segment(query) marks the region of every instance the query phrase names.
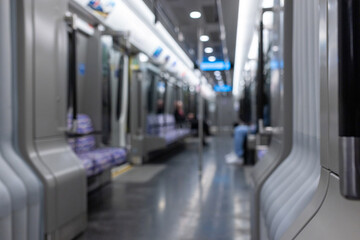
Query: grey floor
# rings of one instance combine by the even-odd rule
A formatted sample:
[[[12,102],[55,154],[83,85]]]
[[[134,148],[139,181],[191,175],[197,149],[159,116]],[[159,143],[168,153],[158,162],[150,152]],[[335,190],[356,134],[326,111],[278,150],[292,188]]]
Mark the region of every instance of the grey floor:
[[[89,196],[89,220],[87,232],[80,239],[99,240],[110,240],[114,239],[125,240],[238,240],[250,238],[249,221],[250,217],[249,194],[249,189],[245,182],[244,169],[239,166],[229,166],[224,163],[224,155],[232,151],[232,139],[228,137],[212,137],[209,146],[204,148],[204,166],[202,179],[200,183],[197,167],[198,163],[198,157],[196,144],[188,143],[185,149],[170,156],[154,161],[144,166],[135,168],[115,179],[113,183]]]

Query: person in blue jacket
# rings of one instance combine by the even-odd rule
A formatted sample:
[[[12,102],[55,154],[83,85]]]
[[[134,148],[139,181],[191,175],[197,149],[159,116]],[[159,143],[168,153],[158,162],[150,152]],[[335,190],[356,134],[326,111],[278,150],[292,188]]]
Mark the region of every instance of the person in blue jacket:
[[[245,147],[245,142],[248,134],[251,133],[255,133],[256,131],[256,127],[245,123],[240,123],[242,124],[237,125],[234,130],[234,152],[228,153],[225,157],[226,163],[231,164],[240,164],[240,165],[244,163]]]

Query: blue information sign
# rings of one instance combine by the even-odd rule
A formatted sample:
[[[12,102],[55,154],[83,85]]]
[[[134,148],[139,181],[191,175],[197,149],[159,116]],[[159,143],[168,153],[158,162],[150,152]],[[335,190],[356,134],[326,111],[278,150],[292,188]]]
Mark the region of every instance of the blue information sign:
[[[202,62],[200,65],[200,69],[203,71],[221,71],[230,70],[231,66],[230,62],[220,61],[217,61],[213,62]]]
[[[217,92],[230,92],[232,91],[232,87],[228,85],[215,85],[214,87],[214,91]]]

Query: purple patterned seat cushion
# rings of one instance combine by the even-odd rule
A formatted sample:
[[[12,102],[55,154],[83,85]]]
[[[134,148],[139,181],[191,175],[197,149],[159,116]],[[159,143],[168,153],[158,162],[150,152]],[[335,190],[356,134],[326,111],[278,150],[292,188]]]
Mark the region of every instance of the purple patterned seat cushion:
[[[126,160],[126,154],[127,154],[125,149],[119,148],[106,147],[104,148],[100,148],[93,151],[92,152],[98,153],[103,155],[110,156],[111,158],[112,165],[119,165],[125,162]]]
[[[101,171],[107,170],[108,169],[112,167],[112,157],[110,154],[106,154],[99,152],[96,150],[93,151],[81,154],[81,156],[87,158],[91,159],[94,163],[99,169]]]
[[[181,128],[176,130],[177,132],[178,137],[181,138],[182,138],[190,134],[191,130],[188,128]]]
[[[96,165],[94,161],[87,156],[82,154],[79,154],[78,157],[80,158],[83,165],[86,171],[88,177],[91,176],[98,174],[100,171],[100,170],[99,166]]]
[[[80,134],[86,134],[91,132],[94,131],[93,127],[92,122],[89,116],[85,114],[78,114],[77,117],[77,127],[76,132]],[[68,129],[71,129],[72,127],[72,116],[70,113],[68,116],[67,123]]]
[[[87,136],[86,136],[73,139],[69,139],[69,143],[74,151],[78,154],[80,154],[88,152],[95,149],[96,143],[95,137],[91,135]],[[76,133],[81,134],[87,134],[93,131],[94,131],[92,123],[90,117],[84,114],[78,114],[77,117],[77,126]],[[68,128],[71,129],[72,127],[72,115],[68,115]]]
[[[91,136],[86,136],[78,138],[76,138],[74,142],[74,146],[73,150],[77,153],[79,154],[88,152],[94,150],[96,145],[95,137],[90,135]]]
[[[126,161],[126,150],[119,148],[96,148],[96,141],[95,136],[91,135],[77,138],[71,138],[68,140],[70,145],[74,151],[79,157],[83,162],[83,164],[89,176],[97,174],[116,165],[120,165]],[[76,132],[80,134],[86,134],[91,133],[94,129],[90,117],[84,114],[78,114],[77,121],[77,128]],[[70,115],[68,118],[68,127],[71,128],[72,120]]]
[[[148,134],[157,136],[165,139],[168,144],[170,144],[184,137],[190,133],[190,129],[185,128],[177,129],[176,127],[176,123],[174,115],[170,114],[162,114],[154,115],[156,114],[152,114],[147,116],[147,132]]]
[[[147,120],[147,133],[151,135],[157,135],[159,132],[159,127],[158,116],[154,114],[150,114],[152,115],[148,115]]]
[[[168,131],[172,131],[176,129],[176,123],[174,115],[168,114],[165,115],[165,120],[166,130]]]

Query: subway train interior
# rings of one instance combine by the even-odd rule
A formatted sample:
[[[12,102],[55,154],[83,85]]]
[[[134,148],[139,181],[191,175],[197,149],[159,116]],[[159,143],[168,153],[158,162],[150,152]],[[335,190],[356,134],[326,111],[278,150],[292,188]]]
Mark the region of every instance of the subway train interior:
[[[356,0],[1,0],[0,13],[0,240],[219,240],[360,239],[360,1]]]

